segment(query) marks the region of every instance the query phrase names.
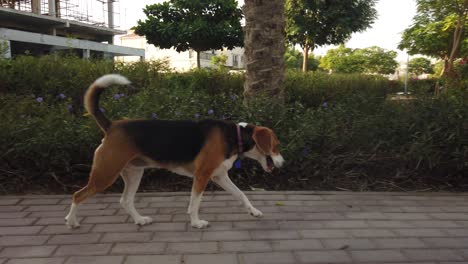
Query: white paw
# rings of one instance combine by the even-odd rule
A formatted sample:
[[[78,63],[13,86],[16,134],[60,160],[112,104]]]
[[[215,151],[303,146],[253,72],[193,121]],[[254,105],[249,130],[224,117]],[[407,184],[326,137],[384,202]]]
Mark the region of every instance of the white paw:
[[[263,213],[259,210],[253,207],[249,208],[251,209],[248,209],[250,215],[254,216],[255,217],[259,218],[263,216]]]
[[[206,227],[209,226],[209,222],[204,220],[199,220],[197,221],[192,221],[191,224],[192,227],[201,229]]]
[[[140,216],[142,217],[136,218],[134,220],[135,224],[140,225],[146,225],[152,223],[153,219],[150,217],[144,216]]]
[[[65,218],[67,227],[70,229],[72,229],[79,228],[80,226],[80,225],[78,221],[75,217],[66,216]]]

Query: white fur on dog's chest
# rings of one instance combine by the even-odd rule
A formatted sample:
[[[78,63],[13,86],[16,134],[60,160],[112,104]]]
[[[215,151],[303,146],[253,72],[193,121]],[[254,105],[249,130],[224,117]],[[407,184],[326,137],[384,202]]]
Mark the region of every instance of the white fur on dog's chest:
[[[219,172],[224,171],[226,172],[231,169],[235,160],[237,159],[238,155],[233,155],[228,159],[224,160],[220,165],[214,172],[214,175],[218,174]]]

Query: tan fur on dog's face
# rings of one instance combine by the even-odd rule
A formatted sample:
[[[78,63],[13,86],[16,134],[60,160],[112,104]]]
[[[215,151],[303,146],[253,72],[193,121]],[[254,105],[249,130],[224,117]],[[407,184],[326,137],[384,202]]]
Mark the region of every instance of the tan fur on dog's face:
[[[253,139],[256,144],[254,148],[244,153],[245,156],[258,161],[261,165],[264,170],[268,172],[272,171],[274,167],[280,168],[283,164],[284,160],[279,151],[279,146],[280,142],[272,130],[266,127],[254,127]],[[268,157],[271,157],[272,164],[268,162]]]

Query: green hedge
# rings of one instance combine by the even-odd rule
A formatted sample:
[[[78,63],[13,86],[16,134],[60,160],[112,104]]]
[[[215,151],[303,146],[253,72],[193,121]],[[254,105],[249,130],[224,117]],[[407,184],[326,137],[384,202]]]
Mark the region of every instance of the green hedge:
[[[402,89],[401,83],[389,81],[381,77],[353,75],[329,75],[321,73],[302,74],[297,72],[288,72],[286,80],[286,104],[280,105],[265,97],[257,98],[247,110],[242,103],[243,76],[203,70],[184,73],[171,73],[164,62],[140,63],[126,65],[103,61],[85,61],[80,59],[45,57],[41,58],[21,57],[11,61],[0,61],[0,180],[1,192],[23,192],[41,188],[70,192],[86,182],[94,148],[99,144],[102,135],[92,119],[83,112],[80,98],[90,83],[103,74],[113,72],[122,73],[134,83],[136,90],[114,86],[103,94],[101,105],[111,119],[133,118],[188,119],[215,118],[227,118],[237,121],[245,121],[272,127],[282,141],[282,152],[287,162],[285,168],[266,175],[257,164],[246,160],[241,168],[231,171],[233,180],[243,188],[290,189],[413,190],[430,188],[435,189],[465,190],[468,152],[467,131],[468,109],[465,94],[451,94],[438,98],[422,96],[408,103],[386,100],[387,95]],[[144,184],[147,189],[190,190],[190,182],[181,177],[173,177],[163,171],[151,171]]]

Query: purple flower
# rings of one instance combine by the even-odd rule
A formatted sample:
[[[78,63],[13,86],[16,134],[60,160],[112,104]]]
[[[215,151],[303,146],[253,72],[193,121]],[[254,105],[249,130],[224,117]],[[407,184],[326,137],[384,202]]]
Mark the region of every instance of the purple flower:
[[[323,108],[328,108],[328,103],[326,102],[325,101],[322,105]]]
[[[153,112],[151,115],[151,118],[156,119],[158,118],[156,117],[158,117],[156,113]]]
[[[214,114],[214,110],[213,109],[209,109],[211,110],[208,110],[207,114],[208,112],[208,115],[213,115]]]
[[[463,65],[467,62],[466,61],[462,59],[460,62],[461,65]]]
[[[229,97],[233,100],[235,100],[239,97],[236,95],[232,95]]]
[[[65,94],[61,93],[57,96],[61,99],[65,99],[66,98]]]
[[[120,94],[114,94],[113,97],[114,100],[119,100],[121,98]]]
[[[69,104],[67,104],[66,107],[68,110],[69,111],[71,112],[73,109],[73,105]]]
[[[42,103],[44,99],[42,98],[44,97],[37,97],[36,100],[37,102]]]
[[[197,119],[201,118],[200,117],[200,114],[198,113],[197,113],[193,116]]]
[[[308,156],[310,152],[310,147],[307,146],[303,148],[302,153],[303,156]]]
[[[99,110],[101,113],[105,113],[105,109],[101,107],[100,106]]]
[[[120,96],[122,98],[126,96],[125,93],[121,93]]]

